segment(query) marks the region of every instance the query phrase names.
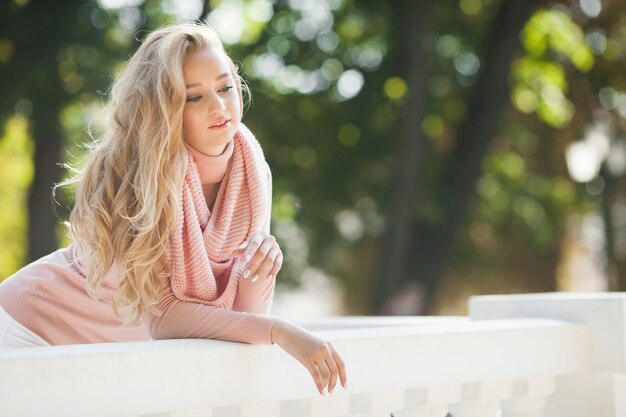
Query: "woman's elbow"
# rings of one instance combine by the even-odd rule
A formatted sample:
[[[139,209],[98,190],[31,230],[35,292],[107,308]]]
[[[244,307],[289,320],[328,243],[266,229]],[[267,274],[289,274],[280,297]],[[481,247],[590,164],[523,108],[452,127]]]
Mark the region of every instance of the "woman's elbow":
[[[143,326],[153,340],[173,339],[177,337],[173,333],[173,331],[167,326],[163,324],[162,316],[160,317],[148,313],[153,317],[143,316],[141,321]]]

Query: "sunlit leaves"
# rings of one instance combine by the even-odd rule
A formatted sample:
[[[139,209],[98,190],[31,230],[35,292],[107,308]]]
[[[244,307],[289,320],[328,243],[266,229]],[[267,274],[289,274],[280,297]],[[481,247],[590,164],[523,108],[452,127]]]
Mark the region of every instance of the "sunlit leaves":
[[[266,38],[257,47],[252,54],[248,54],[243,61],[244,72],[254,78],[260,79],[279,95],[298,94],[314,95],[325,92],[331,99],[338,102],[355,97],[361,90],[365,81],[364,71],[374,71],[380,67],[387,52],[385,36],[385,20],[366,15],[356,8],[347,13],[342,13],[343,1],[337,0],[312,1],[306,0],[295,0],[285,3],[274,4],[273,14],[264,29]],[[223,1],[216,4],[216,8],[211,14],[217,13],[219,8],[240,4],[242,8],[248,3],[241,1]],[[232,25],[228,25],[228,30],[233,30]],[[239,40],[240,46],[247,43]]]
[[[499,238],[509,237],[513,226],[538,248],[550,248],[559,238],[560,220],[564,212],[572,209],[571,205],[575,202],[576,192],[572,183],[563,177],[545,178],[528,171],[525,161],[520,154],[511,150],[492,154],[483,161],[483,175],[476,186],[479,197],[477,219],[490,223],[490,230]]]
[[[513,70],[514,87],[512,93],[513,103],[517,109],[525,113],[537,112],[538,116],[548,124],[557,127],[565,126],[570,120],[574,110],[573,105],[565,96],[567,85],[564,70],[561,64],[557,62],[546,61],[528,56],[519,59],[514,63]]]
[[[0,181],[0,205],[2,209],[2,220],[0,224],[0,269],[0,280],[10,275],[22,266],[25,259],[27,247],[26,242],[26,232],[28,217],[26,203],[26,195],[33,178],[34,170],[32,159],[34,148],[31,138],[27,134],[27,121],[18,115],[9,119],[5,127],[5,135],[0,140]]]
[[[543,58],[550,49],[568,60],[579,70],[585,72],[592,68],[594,60],[593,55],[586,42],[585,36],[581,28],[565,13],[559,10],[541,10],[534,14],[528,22],[522,33],[522,43],[530,55]]]
[[[563,65],[566,61],[580,71],[589,71],[594,64],[594,57],[581,28],[571,19],[569,15],[558,9],[537,11],[528,21],[522,33],[522,42],[529,55],[516,61],[513,70],[513,83],[512,100],[516,108],[525,113],[536,113],[546,123],[555,127],[565,127],[570,121],[574,112],[574,105],[566,97],[568,86]]]
[[[293,220],[297,213],[299,207],[299,203],[297,197],[289,193],[285,192],[278,192],[273,194],[275,195],[272,213],[277,219],[284,220]]]
[[[395,76],[387,79],[383,85],[383,89],[386,96],[391,100],[400,100],[404,98],[408,92],[408,88],[406,82],[400,77]]]
[[[359,15],[353,14],[349,14],[343,21],[339,23],[338,28],[338,32],[341,37],[347,42],[358,42],[363,34],[365,23],[364,19]]]
[[[256,43],[268,22],[272,17],[274,13],[272,4],[266,0],[243,1],[243,0],[220,1],[209,14],[207,18],[208,23],[215,29],[223,42],[228,45],[238,44],[249,45]]]

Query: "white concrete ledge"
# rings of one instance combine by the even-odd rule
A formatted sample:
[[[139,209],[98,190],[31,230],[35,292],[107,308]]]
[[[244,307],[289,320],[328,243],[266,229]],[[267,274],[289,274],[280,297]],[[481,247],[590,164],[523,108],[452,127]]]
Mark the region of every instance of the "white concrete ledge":
[[[622,292],[606,293],[574,293],[556,292],[548,293],[504,295],[495,295],[470,297],[469,304],[469,315],[472,321],[485,320],[540,317],[554,319],[574,323],[583,323],[588,325],[590,334],[590,370],[600,372],[626,372],[626,293]]]
[[[330,317],[325,324],[315,320],[323,329],[342,328],[313,332],[321,337],[331,340],[347,364],[349,390],[345,390],[338,385],[334,393],[326,397],[320,396],[307,370],[277,346],[259,346],[211,340],[173,340],[129,343],[61,346],[22,349],[0,353],[0,416],[85,416],[96,417],[135,416],[161,412],[165,416],[184,415],[185,410],[215,410],[221,408],[225,417],[229,407],[237,407],[236,415],[288,415],[281,409],[299,409],[296,400],[308,399],[307,404],[329,404],[334,401],[336,407],[399,407],[404,393],[414,389],[463,384],[505,381],[510,385],[516,379],[580,373],[587,371],[589,363],[588,328],[583,324],[572,324],[557,320],[535,319],[494,320],[471,322],[464,320],[433,320],[427,325],[406,325],[407,320],[399,319],[400,326],[392,326],[390,318],[385,325],[347,329]],[[379,404],[373,400],[381,395]]]

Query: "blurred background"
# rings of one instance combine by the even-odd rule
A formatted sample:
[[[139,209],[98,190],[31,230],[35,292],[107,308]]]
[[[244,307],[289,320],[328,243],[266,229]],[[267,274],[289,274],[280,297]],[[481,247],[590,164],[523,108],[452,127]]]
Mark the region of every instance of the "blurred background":
[[[619,0],[382,0],[117,0],[55,1],[3,0],[0,6],[0,281],[28,263],[70,243],[65,225],[73,202],[67,191],[52,198],[51,187],[68,174],[59,163],[77,163],[82,155],[88,127],[98,125],[112,79],[149,31],[169,23],[205,20],[215,28],[252,89],[252,99],[243,119],[260,141],[273,172],[274,189],[272,230],[286,257],[278,281],[272,313],[296,316],[349,315],[465,314],[468,295],[555,291],[625,291],[626,281],[626,2]]]

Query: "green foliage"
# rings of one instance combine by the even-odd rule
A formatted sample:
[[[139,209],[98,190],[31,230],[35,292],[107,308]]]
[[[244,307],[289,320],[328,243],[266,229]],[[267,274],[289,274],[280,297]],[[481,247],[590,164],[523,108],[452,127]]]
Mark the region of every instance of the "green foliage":
[[[361,250],[374,246],[392,218],[388,217],[402,150],[404,120],[415,116],[407,113],[406,34],[402,21],[405,3],[368,1],[320,0],[311,9],[308,2],[287,2],[210,0],[210,16],[233,25],[241,17],[242,31],[225,44],[251,86],[253,100],[244,120],[258,136],[274,174],[273,228],[287,257],[281,279],[295,284],[308,264],[316,266],[352,285],[354,276],[373,261],[373,256],[363,257]],[[607,35],[606,48],[594,56],[581,23],[563,11],[563,7],[536,10],[521,34],[525,54],[516,61],[510,75],[512,104],[521,114],[511,111],[504,120],[492,120],[503,128],[485,159],[469,223],[462,231],[459,268],[478,263],[486,269],[495,258],[505,262],[508,254],[523,246],[531,254],[554,249],[563,234],[564,220],[570,211],[583,210],[583,196],[560,169],[548,170],[543,165],[559,164],[563,146],[555,136],[556,129],[574,129],[572,121],[589,105],[574,98],[573,74],[593,74],[605,59],[615,63],[624,54],[621,44]],[[484,53],[495,12],[502,2],[494,0],[437,1],[431,32],[422,40],[431,56],[424,64],[426,92],[423,98],[424,116],[418,124],[428,139],[415,202],[414,221],[421,224],[434,225],[446,223],[440,178],[445,157],[456,148],[457,130],[471,108],[468,99],[484,67]],[[63,95],[60,115],[65,135],[65,161],[73,163],[83,152],[77,144],[87,139],[84,131],[90,120],[96,118],[114,74],[150,29],[182,19],[171,1],[147,0],[140,5],[107,10],[94,1],[84,1],[74,19],[68,17],[66,25],[73,25],[58,56],[51,60],[57,68]],[[0,144],[0,161],[4,168],[0,195],[3,221],[0,231],[0,276],[7,276],[25,259],[25,192],[32,178],[31,145],[26,135],[24,119],[11,118]],[[36,94],[21,83],[2,80],[2,115],[8,115],[28,108],[28,99]],[[0,65],[12,64],[17,52],[12,41],[0,35]],[[623,70],[600,86],[624,92]],[[60,220],[67,220],[72,196],[61,194]],[[547,164],[539,162],[547,145],[556,147]],[[68,244],[65,228],[59,225],[59,244]],[[621,27],[614,39],[626,39]],[[30,72],[23,65],[18,72]]]
[[[513,90],[512,97],[515,107],[520,111],[526,113],[536,112],[539,118],[549,125],[558,128],[566,126],[572,119],[575,105],[566,97],[568,87],[563,60],[582,72],[590,71],[594,63],[594,58],[581,27],[561,10],[539,10],[528,21],[522,33],[522,42],[528,55],[516,61],[513,71]]]
[[[539,10],[530,18],[522,33],[522,42],[529,54],[535,57],[544,57],[551,51],[567,59],[580,71],[587,72],[592,68],[594,61],[593,55],[585,39],[584,33],[580,26],[572,20],[568,14],[558,9]]]
[[[9,119],[4,127],[4,135],[0,140],[0,182],[0,205],[2,212],[0,226],[0,281],[15,272],[23,265],[27,248],[26,233],[28,218],[26,207],[26,198],[34,173],[32,159],[34,149],[32,141],[27,132],[27,122],[23,117],[16,116]]]
[[[483,162],[483,175],[477,186],[479,197],[478,216],[491,225],[498,233],[500,240],[510,239],[513,227],[520,235],[515,238],[526,240],[539,249],[549,248],[558,244],[561,235],[562,217],[571,211],[576,198],[576,190],[569,180],[563,177],[547,178],[528,172],[524,159],[518,153],[511,151],[499,151],[489,155]]]
[[[536,258],[538,262],[558,250],[566,225],[565,219],[575,213],[583,213],[588,209],[585,197],[570,179],[560,175],[548,176],[538,174],[537,157],[542,147],[538,137],[523,126],[511,123],[506,130],[507,135],[499,144],[498,148],[483,159],[482,175],[476,186],[477,198],[472,205],[470,219],[461,231],[455,264],[460,271],[494,271],[516,262],[528,262]],[[546,271],[546,275],[552,275],[553,271]],[[506,280],[506,275],[500,278]]]

